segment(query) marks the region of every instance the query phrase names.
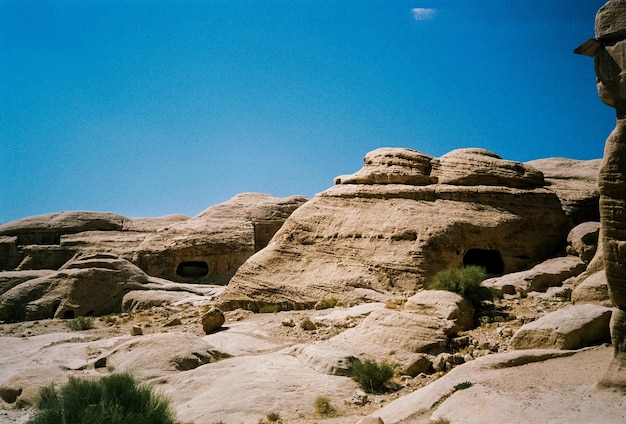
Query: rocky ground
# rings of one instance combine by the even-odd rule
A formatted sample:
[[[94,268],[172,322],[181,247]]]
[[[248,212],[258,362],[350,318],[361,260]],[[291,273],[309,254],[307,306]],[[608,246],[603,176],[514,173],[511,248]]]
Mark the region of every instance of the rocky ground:
[[[573,422],[622,423],[626,418],[626,396],[597,391],[593,385],[612,357],[612,349],[607,344],[579,351],[509,351],[509,343],[514,332],[524,324],[568,304],[567,299],[509,296],[494,301],[494,307],[477,328],[459,333],[450,345],[455,361],[446,361],[439,371],[420,373],[413,377],[399,373],[394,378],[389,393],[368,396],[364,405],[354,399],[359,387],[349,378],[316,371],[288,352],[290,347],[324,342],[358,325],[373,310],[395,308],[402,298],[399,294],[392,301],[329,309],[256,314],[242,310],[227,312],[222,330],[205,336],[199,320],[208,305],[171,305],[133,313],[114,314],[94,319],[94,329],[74,332],[67,327],[68,320],[53,319],[0,325],[0,354],[5,360],[0,366],[0,373],[7,387],[7,376],[16,375],[13,383],[34,386],[63,381],[69,375],[89,375],[118,370],[128,370],[140,376],[170,398],[181,420],[196,423],[259,423],[270,412],[277,412],[285,423],[356,423],[368,416],[379,415],[386,423],[401,422],[428,423],[431,418],[445,417],[453,423],[486,422]],[[180,337],[164,343],[184,355],[187,334],[193,340],[203,340],[220,353],[205,365],[173,370],[161,359],[169,357],[168,346],[145,344],[142,359],[132,355],[134,347],[159,340],[153,337]],[[16,404],[2,403],[0,422],[24,423],[30,410],[18,408],[33,400],[36,392],[27,390]],[[338,412],[335,418],[319,417],[313,406],[315,397],[327,396]],[[466,391],[454,390],[455,385],[468,381],[473,384]],[[107,356],[106,368],[93,366],[95,360]],[[142,336],[129,336],[134,328],[141,328]],[[394,351],[389,351],[387,360],[393,361]],[[314,325],[307,327],[301,323],[309,321]]]

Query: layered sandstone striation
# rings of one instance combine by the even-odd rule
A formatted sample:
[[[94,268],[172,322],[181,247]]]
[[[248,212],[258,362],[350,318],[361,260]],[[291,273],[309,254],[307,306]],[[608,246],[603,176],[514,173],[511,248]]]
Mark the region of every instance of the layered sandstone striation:
[[[109,213],[87,212],[65,212],[31,217],[0,225],[0,265],[0,270],[57,270],[74,257],[101,254],[111,254],[130,261],[150,275],[180,282],[207,282],[215,284],[226,284],[235,271],[247,258],[266,245],[288,216],[308,199],[301,196],[292,196],[284,199],[264,194],[243,193],[224,203],[211,207],[192,218],[181,215],[173,215],[156,218],[131,218]]]
[[[490,274],[498,275],[519,270],[538,262],[563,249],[571,225],[556,194],[545,187],[541,172],[520,163],[505,160],[483,149],[458,149],[438,159],[413,150],[384,148],[366,154],[364,168],[352,175],[337,177],[335,186],[319,194],[292,214],[267,247],[250,258],[236,273],[221,298],[223,308],[230,309],[242,307],[257,310],[266,304],[277,304],[284,308],[310,308],[320,299],[333,296],[349,301],[358,300],[363,288],[378,292],[397,291],[414,291],[425,285],[436,272],[445,268],[476,264],[484,266]]]

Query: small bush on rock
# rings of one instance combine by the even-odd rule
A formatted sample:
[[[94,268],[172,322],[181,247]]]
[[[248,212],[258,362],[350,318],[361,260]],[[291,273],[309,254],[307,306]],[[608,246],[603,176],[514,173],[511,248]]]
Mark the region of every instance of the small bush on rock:
[[[480,286],[482,281],[486,279],[487,274],[484,268],[479,266],[472,265],[461,268],[448,268],[438,272],[433,278],[432,282],[428,289],[437,290],[447,290],[458,294],[469,300],[478,310],[482,301],[494,299],[492,293],[488,288]]]
[[[37,405],[37,410],[29,424],[57,424],[61,423],[84,424],[102,423],[111,424],[176,424],[174,416],[167,401],[154,393],[150,387],[141,385],[129,374],[113,374],[97,380],[89,380],[70,377],[69,382],[58,391],[53,385],[41,388]]]
[[[71,330],[75,331],[79,331],[88,330],[92,328],[94,322],[92,317],[78,317],[68,321],[67,325]]]
[[[318,414],[323,417],[333,417],[337,416],[337,410],[333,407],[329,398],[322,396],[318,396],[314,402],[314,406],[317,413]]]
[[[373,360],[367,360],[363,361],[357,361],[352,365],[351,378],[358,383],[361,388],[366,392],[371,393],[380,393],[385,391],[387,382],[393,377],[394,373],[393,367],[389,364],[385,362],[379,363]]]

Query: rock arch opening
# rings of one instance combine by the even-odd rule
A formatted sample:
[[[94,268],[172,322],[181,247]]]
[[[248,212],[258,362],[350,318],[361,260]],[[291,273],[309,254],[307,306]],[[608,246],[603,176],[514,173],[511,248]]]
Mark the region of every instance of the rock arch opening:
[[[480,249],[469,249],[465,254],[463,258],[463,266],[476,265],[485,268],[487,274],[494,275],[502,275],[504,272],[504,263],[498,250]]]
[[[208,264],[203,261],[186,261],[180,263],[177,268],[176,272],[177,276],[184,278],[192,279],[196,279],[204,277],[208,275],[209,271]]]

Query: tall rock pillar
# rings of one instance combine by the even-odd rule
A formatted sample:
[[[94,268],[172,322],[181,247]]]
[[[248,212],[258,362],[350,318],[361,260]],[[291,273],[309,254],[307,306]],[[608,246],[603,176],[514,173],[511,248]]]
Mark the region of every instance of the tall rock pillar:
[[[601,229],[605,268],[612,302],[615,307],[611,322],[611,332],[615,355],[607,370],[598,384],[602,387],[613,388],[626,392],[626,0],[609,0],[597,13],[595,23],[595,39],[588,40],[574,52],[594,57],[598,94],[604,103],[616,109],[617,114],[616,127],[606,141],[603,160],[599,176]]]

